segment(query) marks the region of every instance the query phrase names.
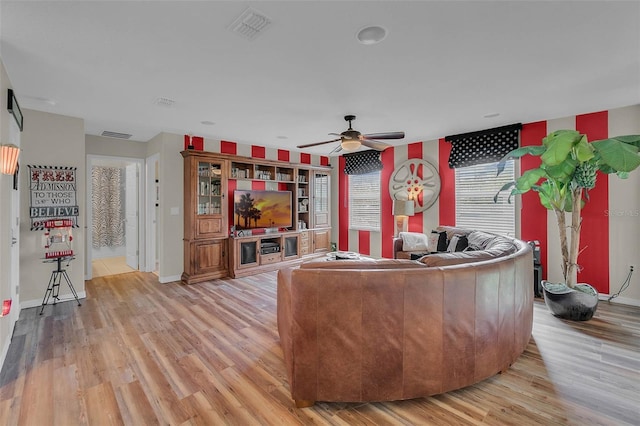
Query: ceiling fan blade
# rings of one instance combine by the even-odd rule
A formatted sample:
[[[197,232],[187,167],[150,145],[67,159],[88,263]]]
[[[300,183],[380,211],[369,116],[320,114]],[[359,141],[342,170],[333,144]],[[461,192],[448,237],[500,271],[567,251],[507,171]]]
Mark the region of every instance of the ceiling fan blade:
[[[369,139],[366,138],[361,140],[362,145],[379,151],[383,151],[391,146],[391,145],[385,142]]]
[[[380,139],[384,140],[389,139],[401,139],[405,137],[405,133],[403,132],[387,132],[383,133],[378,133],[361,135],[366,139]]]
[[[339,136],[344,140],[351,140],[356,139],[355,135],[344,134],[347,133],[347,132],[339,134],[337,133],[329,133],[329,135],[332,135]],[[363,135],[359,135],[357,138],[357,139],[361,139]]]
[[[311,143],[308,144],[298,145],[297,148],[304,148],[316,146],[334,142],[339,141],[342,139],[340,138],[336,139],[327,141]]]
[[[331,151],[328,155],[332,155],[333,154],[338,153],[343,150],[342,149],[341,145],[339,145]]]

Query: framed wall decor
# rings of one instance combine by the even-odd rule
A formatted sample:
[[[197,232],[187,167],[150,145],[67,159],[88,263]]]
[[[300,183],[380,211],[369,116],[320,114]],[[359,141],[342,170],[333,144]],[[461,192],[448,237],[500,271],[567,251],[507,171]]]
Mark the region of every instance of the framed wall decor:
[[[48,220],[68,220],[72,227],[77,228],[78,224],[79,208],[77,200],[77,194],[76,167],[56,166],[28,165],[29,173],[30,206],[31,230],[44,230]]]
[[[14,93],[12,89],[8,89],[8,93],[7,106],[8,110],[14,117],[19,127],[20,131],[23,131],[23,116],[16,98]]]

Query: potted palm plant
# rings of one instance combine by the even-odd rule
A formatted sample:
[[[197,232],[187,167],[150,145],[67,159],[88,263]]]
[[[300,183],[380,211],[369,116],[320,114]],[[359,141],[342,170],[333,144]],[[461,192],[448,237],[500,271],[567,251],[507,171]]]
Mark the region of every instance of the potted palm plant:
[[[562,257],[561,264],[564,282],[560,283],[543,282],[545,301],[549,309],[553,314],[562,318],[574,320],[589,320],[597,308],[598,294],[595,288],[588,284],[577,284],[578,259],[581,227],[581,210],[589,199],[588,191],[596,186],[596,174],[598,170],[608,174],[615,174],[620,178],[626,178],[629,173],[640,166],[640,135],[622,136],[590,142],[585,135],[573,130],[560,130],[551,133],[545,137],[540,145],[521,147],[509,152],[498,164],[498,175],[504,170],[506,160],[520,158],[527,154],[540,157],[541,163],[538,168],[528,170],[513,182],[504,185],[493,199],[496,203],[501,192],[510,189],[509,203],[513,195],[525,193],[532,190],[538,193],[540,202],[545,208],[554,211],[557,221]],[[570,222],[566,222],[570,213]]]

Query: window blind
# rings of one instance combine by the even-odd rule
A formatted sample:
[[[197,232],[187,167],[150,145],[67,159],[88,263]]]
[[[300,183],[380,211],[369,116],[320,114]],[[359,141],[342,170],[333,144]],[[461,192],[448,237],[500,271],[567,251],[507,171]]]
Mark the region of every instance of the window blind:
[[[315,177],[315,181],[314,186],[315,190],[314,195],[314,208],[316,212],[329,212],[329,196],[328,192],[329,188],[329,175],[321,175],[317,174]]]
[[[349,175],[349,228],[357,230],[380,231],[380,211],[381,207],[380,196],[380,171],[365,174]]]
[[[455,168],[456,226],[486,231],[504,235],[515,236],[515,204],[502,201],[494,204],[493,197],[504,184],[515,180],[514,160],[509,160],[506,164],[504,172],[496,177],[497,163],[490,163],[458,168]]]

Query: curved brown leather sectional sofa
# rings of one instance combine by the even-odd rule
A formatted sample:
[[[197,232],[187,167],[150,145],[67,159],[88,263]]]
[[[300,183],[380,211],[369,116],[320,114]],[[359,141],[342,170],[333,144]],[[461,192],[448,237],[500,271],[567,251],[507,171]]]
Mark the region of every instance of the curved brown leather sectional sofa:
[[[292,397],[299,408],[319,401],[340,401],[351,402],[400,400],[439,394],[476,383],[507,369],[524,350],[531,336],[533,309],[533,264],[531,247],[521,240],[510,240],[515,245],[512,253],[490,259],[445,266],[428,266],[418,261],[393,259],[365,260],[312,261],[295,268],[281,269],[278,274],[277,315],[279,332]]]

